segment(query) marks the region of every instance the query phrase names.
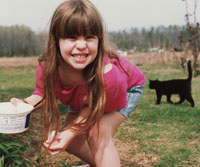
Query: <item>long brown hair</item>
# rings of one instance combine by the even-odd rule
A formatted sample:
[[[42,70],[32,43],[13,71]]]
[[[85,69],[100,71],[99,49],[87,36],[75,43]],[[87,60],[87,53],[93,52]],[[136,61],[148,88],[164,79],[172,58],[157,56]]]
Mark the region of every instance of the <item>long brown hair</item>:
[[[90,1],[86,0],[67,0],[58,6],[52,17],[50,27],[48,38],[47,46],[43,56],[45,57],[46,61],[44,61],[44,74],[43,78],[44,82],[44,101],[45,99],[44,108],[44,120],[45,131],[43,140],[47,140],[49,131],[53,129],[56,130],[56,135],[60,128],[60,114],[58,109],[56,96],[55,93],[55,87],[58,80],[58,70],[59,62],[63,61],[60,55],[59,42],[59,38],[65,38],[71,36],[88,35],[93,35],[97,36],[99,41],[98,46],[98,51],[97,55],[95,59],[91,64],[87,66],[84,72],[86,80],[86,95],[84,100],[88,101],[88,107],[90,111],[85,119],[86,121],[76,124],[72,122],[67,128],[73,128],[78,134],[82,133],[86,133],[95,123],[99,121],[103,114],[106,98],[104,85],[103,70],[104,65],[103,62],[103,58],[106,52],[104,41],[104,28],[102,19],[98,11],[95,7]]]

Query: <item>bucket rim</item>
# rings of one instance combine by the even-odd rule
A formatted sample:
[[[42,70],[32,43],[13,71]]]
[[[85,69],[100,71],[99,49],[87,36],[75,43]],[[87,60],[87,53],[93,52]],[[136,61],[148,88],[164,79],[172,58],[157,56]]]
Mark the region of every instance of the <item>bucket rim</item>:
[[[34,108],[31,104],[23,103],[19,105],[23,105],[22,104],[29,107],[29,109],[27,109],[23,112],[20,111],[19,113],[14,112],[16,113],[9,113],[3,112],[5,113],[1,112],[0,113],[0,117],[1,115],[5,116],[6,114],[6,116],[13,115],[11,116],[16,115],[14,116],[22,115],[26,114],[31,113],[31,112]],[[1,108],[1,104],[9,104],[10,106],[11,102],[0,102],[0,106]]]

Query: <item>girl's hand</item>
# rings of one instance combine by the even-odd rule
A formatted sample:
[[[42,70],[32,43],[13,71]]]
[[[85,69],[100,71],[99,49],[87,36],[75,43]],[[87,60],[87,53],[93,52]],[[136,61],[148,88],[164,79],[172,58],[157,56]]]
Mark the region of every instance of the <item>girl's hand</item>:
[[[11,98],[10,102],[15,106],[17,106],[17,103],[21,102],[22,103],[27,103],[33,106],[34,107],[33,111],[38,109],[42,107],[43,103],[42,97],[38,95],[31,95],[31,96],[24,98],[26,99]]]
[[[17,106],[17,103],[20,103],[18,102],[23,103],[24,103],[24,101],[20,99],[16,98],[11,98],[10,102],[12,103],[10,104],[14,104],[12,105]]]
[[[50,135],[49,139],[43,143],[44,146],[47,150],[50,155],[54,155],[58,154],[63,151],[65,151],[68,146],[73,138],[75,137],[75,135],[72,131],[68,130],[64,130],[66,131],[59,132],[55,138],[56,139],[52,142],[51,146],[50,144],[54,136],[55,135]]]

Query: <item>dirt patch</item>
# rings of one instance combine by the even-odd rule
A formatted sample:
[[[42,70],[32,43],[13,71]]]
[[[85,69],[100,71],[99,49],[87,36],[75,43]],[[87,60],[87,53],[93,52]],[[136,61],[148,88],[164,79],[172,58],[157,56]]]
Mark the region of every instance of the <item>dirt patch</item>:
[[[0,66],[2,67],[6,67],[8,68],[11,67],[9,68],[13,67],[17,68],[35,65],[37,65],[37,61],[38,57],[14,57],[10,58],[0,58]]]
[[[135,54],[126,56],[125,58],[129,59],[131,62],[137,65],[147,64],[162,63],[167,63],[172,62],[179,61],[178,59],[174,54],[170,53],[166,53],[162,55],[157,53],[137,53]],[[36,56],[34,57],[22,57],[0,58],[0,66],[13,68],[17,68],[24,67],[32,65],[37,65],[37,61],[38,57]]]

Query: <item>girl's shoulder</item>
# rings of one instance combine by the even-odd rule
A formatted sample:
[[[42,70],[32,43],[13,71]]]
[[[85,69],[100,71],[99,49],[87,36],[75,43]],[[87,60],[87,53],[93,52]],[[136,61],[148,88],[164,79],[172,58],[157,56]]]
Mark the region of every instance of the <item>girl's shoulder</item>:
[[[122,68],[125,68],[123,69],[129,71],[132,66],[135,66],[125,58],[121,56],[115,57],[109,58],[111,57],[105,56],[104,57],[104,74],[108,72],[114,68],[112,67],[116,67],[115,70],[123,71]]]
[[[123,70],[120,66],[119,63],[121,63],[121,60],[120,62],[115,58],[113,58],[105,57],[104,64],[104,77],[105,85],[110,88],[115,88],[117,86],[122,85],[127,82],[128,78],[128,76]],[[119,61],[121,59],[120,57]]]
[[[126,84],[130,87],[131,86],[143,85],[145,82],[145,77],[141,70],[127,59],[121,56],[119,56],[118,59],[114,58],[105,57],[104,66],[104,79],[106,84],[114,86],[115,85],[117,85],[115,86],[123,84],[122,85]]]

